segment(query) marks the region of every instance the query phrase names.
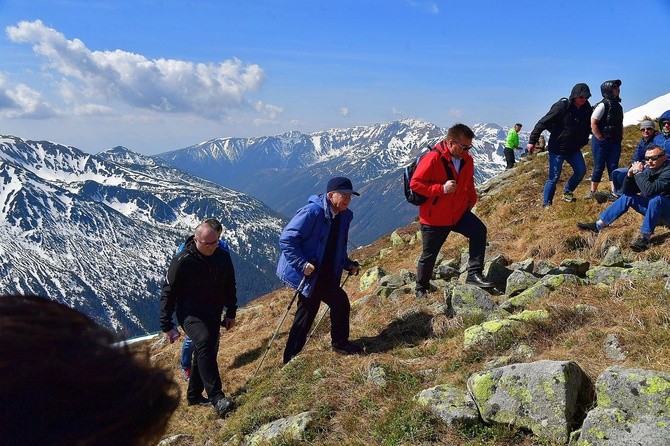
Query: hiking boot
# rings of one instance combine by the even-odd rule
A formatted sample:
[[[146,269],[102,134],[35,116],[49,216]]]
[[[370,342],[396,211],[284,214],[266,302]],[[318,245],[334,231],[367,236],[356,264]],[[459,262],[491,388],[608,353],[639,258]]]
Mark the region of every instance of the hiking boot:
[[[197,405],[205,407],[211,407],[213,406],[211,402],[206,398],[201,395],[200,396],[192,399],[187,399],[187,402],[188,406],[192,406]]]
[[[427,292],[424,290],[416,290],[415,294],[417,299],[426,299],[427,297]]]
[[[214,404],[214,408],[217,412],[220,417],[224,417],[228,413],[233,410],[235,404],[231,400],[225,397],[220,398],[222,399],[217,400]]]
[[[600,204],[605,203],[608,199],[609,194],[607,193],[599,192],[595,192],[593,195],[594,200]]]
[[[611,192],[607,194],[607,200],[613,202],[617,200],[621,195],[613,192]]]
[[[574,196],[573,192],[564,192],[563,195],[562,200],[569,203],[576,202],[576,198]]]
[[[595,233],[599,233],[600,231],[597,226],[596,222],[586,223],[577,222],[577,226],[578,228],[583,230],[587,230]]]
[[[590,192],[585,195],[584,198],[586,200],[594,198],[595,194],[597,194],[597,192],[590,191]]]
[[[186,382],[190,380],[191,373],[191,369],[189,368],[182,368],[182,374]]]
[[[468,275],[466,279],[465,283],[469,285],[473,285],[482,288],[492,288],[495,283],[486,281],[480,273],[474,273]]]
[[[333,343],[332,346],[333,351],[346,355],[361,354],[365,351],[361,347],[351,342],[347,341],[347,342],[341,344]]]
[[[651,245],[651,241],[647,239],[643,236],[639,236],[630,246],[633,251],[637,252],[641,252],[647,250]]]

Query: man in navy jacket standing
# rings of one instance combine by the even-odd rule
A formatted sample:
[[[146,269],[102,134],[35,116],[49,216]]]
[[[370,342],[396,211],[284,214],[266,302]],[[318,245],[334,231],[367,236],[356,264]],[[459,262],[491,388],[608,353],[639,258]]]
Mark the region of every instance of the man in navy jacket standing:
[[[280,279],[300,292],[295,317],[288,338],[283,358],[285,364],[298,354],[305,345],[308,332],[318,312],[321,301],[325,302],[331,309],[331,338],[333,351],[344,354],[353,354],[362,353],[362,348],[349,341],[349,327],[350,305],[347,294],[339,285],[343,271],[347,270],[351,274],[357,274],[360,268],[359,264],[349,258],[346,251],[350,224],[354,215],[348,208],[352,195],[361,195],[354,191],[351,181],[344,177],[336,177],[329,180],[326,194],[313,195],[308,199],[308,204],[300,209],[284,229],[280,237],[280,255],[277,272]],[[304,276],[303,288],[298,289]]]

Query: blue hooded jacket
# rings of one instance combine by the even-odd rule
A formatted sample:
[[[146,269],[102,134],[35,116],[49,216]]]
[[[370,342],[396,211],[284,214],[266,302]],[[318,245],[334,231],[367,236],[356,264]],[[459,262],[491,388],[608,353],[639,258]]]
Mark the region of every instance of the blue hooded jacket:
[[[279,239],[280,255],[276,273],[282,281],[296,290],[304,276],[303,271],[305,264],[309,262],[315,264],[316,270],[307,278],[300,293],[308,298],[311,294],[319,272],[319,266],[323,264],[323,260],[329,233],[334,218],[326,194],[310,196],[307,205],[298,210],[281,234]],[[348,209],[339,213],[340,218],[339,231],[332,264],[334,269],[329,275],[340,281],[343,271],[357,265],[348,256],[346,251],[350,224],[353,218],[353,213]]]
[[[658,135],[655,136],[654,140],[654,144],[663,147],[666,154],[670,157],[670,134],[663,133],[663,121],[670,121],[670,110],[667,110],[660,116],[658,120],[661,131]]]

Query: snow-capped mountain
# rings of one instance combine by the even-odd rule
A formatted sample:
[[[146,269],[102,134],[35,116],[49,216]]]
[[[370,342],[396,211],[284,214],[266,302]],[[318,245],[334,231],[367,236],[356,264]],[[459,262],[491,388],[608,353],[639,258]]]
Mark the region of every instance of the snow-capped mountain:
[[[366,244],[412,221],[417,215],[417,208],[405,202],[402,187],[402,169],[426,146],[446,137],[447,130],[430,123],[411,119],[369,126],[330,130],[308,134],[293,132],[263,138],[220,138],[156,156],[179,168],[215,182],[253,195],[287,217],[306,202],[309,195],[324,192],[328,178],[338,175],[349,176],[362,195],[352,201],[351,207],[355,215],[350,237],[354,245]],[[475,158],[475,179],[478,184],[483,182],[505,167],[503,151],[507,129],[493,124],[479,124],[472,127],[476,137],[471,155]],[[519,135],[524,147],[528,136],[523,133]]]
[[[62,302],[91,316],[106,326],[133,335],[158,329],[158,305],[161,287],[170,259],[176,248],[203,218],[218,217],[224,226],[224,237],[231,247],[237,277],[238,299],[243,303],[276,287],[279,282],[273,277],[277,256],[277,238],[285,222],[280,216],[255,198],[195,177],[159,161],[118,147],[96,155],[89,155],[73,147],[42,141],[30,141],[11,136],[0,136],[0,290],[4,293],[38,294]]]
[[[656,120],[661,114],[670,109],[670,93],[669,93],[652,100],[645,104],[625,112],[623,126],[640,124],[639,123],[644,116],[648,116]]]

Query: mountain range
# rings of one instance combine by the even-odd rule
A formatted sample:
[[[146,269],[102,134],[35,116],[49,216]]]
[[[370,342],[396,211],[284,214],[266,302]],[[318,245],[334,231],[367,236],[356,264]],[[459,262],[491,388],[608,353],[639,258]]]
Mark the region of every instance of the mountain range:
[[[178,168],[225,186],[242,191],[258,198],[289,219],[297,209],[305,204],[309,195],[324,192],[328,179],[333,176],[348,176],[361,194],[350,204],[355,216],[350,233],[350,240],[354,246],[367,244],[416,218],[417,208],[405,202],[402,186],[402,169],[426,147],[446,137],[447,130],[430,123],[413,119],[405,119],[388,123],[344,129],[335,129],[307,134],[292,132],[262,138],[218,138],[182,149],[163,153],[155,156]],[[478,124],[472,127],[476,136],[471,153],[475,161],[475,182],[480,184],[505,168],[503,150],[508,129],[494,124]],[[522,132],[519,137],[524,147],[528,134]]]
[[[257,199],[198,178],[151,158],[117,147],[96,155],[89,155],[76,148],[45,141],[30,141],[11,136],[0,136],[0,288],[3,293],[38,294],[64,303],[93,317],[102,324],[129,335],[136,335],[158,329],[157,315],[160,291],[169,260],[177,247],[202,219],[213,216],[221,219],[236,269],[238,297],[241,304],[278,286],[273,274],[277,255],[277,237],[285,222],[280,216]]]

